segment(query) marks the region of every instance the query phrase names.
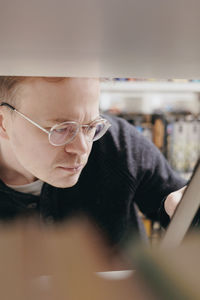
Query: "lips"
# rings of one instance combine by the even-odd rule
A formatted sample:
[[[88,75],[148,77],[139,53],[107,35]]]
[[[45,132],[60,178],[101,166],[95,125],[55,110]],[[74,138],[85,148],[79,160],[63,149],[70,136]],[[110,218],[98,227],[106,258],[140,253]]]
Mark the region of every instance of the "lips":
[[[77,169],[82,167],[84,165],[77,165],[75,166],[60,166],[61,168],[68,169]]]
[[[74,166],[68,166],[64,167],[62,166],[58,167],[66,171],[71,172],[76,172],[80,171],[83,167],[83,165],[78,165]]]

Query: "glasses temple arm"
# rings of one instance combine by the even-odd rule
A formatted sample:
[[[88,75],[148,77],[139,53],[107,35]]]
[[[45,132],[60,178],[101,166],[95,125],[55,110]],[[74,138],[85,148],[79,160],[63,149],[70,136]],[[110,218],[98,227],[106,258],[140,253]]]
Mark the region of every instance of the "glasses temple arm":
[[[15,109],[14,110],[15,112],[28,121],[43,131],[48,134],[49,134],[49,131],[42,127],[38,124],[27,117],[26,116]]]

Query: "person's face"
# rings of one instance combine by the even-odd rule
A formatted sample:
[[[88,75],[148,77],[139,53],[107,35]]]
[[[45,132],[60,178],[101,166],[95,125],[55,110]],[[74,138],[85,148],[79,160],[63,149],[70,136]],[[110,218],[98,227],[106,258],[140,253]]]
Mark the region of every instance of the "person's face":
[[[61,187],[70,187],[76,184],[82,170],[86,164],[92,147],[92,142],[89,142],[82,131],[79,132],[72,142],[63,146],[54,146],[49,143],[47,134],[15,113],[11,120],[9,130],[9,142],[15,156],[18,161],[29,173],[42,180],[54,186]],[[69,78],[57,82],[47,81],[43,79],[33,79],[24,82],[19,94],[20,105],[18,110],[43,127],[48,130],[54,125],[66,121],[76,121],[82,124],[87,124],[96,119],[99,115],[99,81],[96,79],[87,79]]]

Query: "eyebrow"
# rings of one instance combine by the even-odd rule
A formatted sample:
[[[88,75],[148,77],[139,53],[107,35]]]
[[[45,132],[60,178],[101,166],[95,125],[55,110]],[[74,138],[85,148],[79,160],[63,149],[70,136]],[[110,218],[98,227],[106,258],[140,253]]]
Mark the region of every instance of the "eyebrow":
[[[54,119],[49,119],[45,121],[47,122],[56,123],[54,122],[58,123],[74,121],[74,120],[65,119],[61,118],[58,118]],[[99,114],[96,118],[87,123],[88,124],[89,124],[94,121],[98,119],[99,117],[100,119],[100,115]]]
[[[53,122],[51,123],[56,122],[62,123],[60,122],[71,121],[63,118],[57,118],[55,119],[49,119],[45,121],[48,122]]]

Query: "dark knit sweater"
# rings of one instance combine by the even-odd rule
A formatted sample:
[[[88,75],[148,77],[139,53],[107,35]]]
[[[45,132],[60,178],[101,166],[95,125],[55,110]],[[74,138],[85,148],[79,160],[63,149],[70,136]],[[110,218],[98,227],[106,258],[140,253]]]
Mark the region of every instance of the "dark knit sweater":
[[[163,198],[171,192],[180,188],[185,184],[170,167],[158,149],[150,142],[137,132],[134,127],[124,120],[119,118],[105,116],[113,124],[104,137],[94,143],[88,162],[81,175],[76,185],[70,188],[57,188],[45,183],[40,196],[35,196],[28,194],[17,192],[8,187],[1,181],[0,184],[0,219],[10,220],[20,215],[24,215],[31,211],[37,211],[42,218],[58,221],[65,220],[75,214],[83,213],[92,218],[100,229],[104,232],[110,242],[114,244],[119,242],[130,227],[136,227],[138,226],[133,203],[135,202],[144,214],[151,216],[156,216],[161,206]]]

